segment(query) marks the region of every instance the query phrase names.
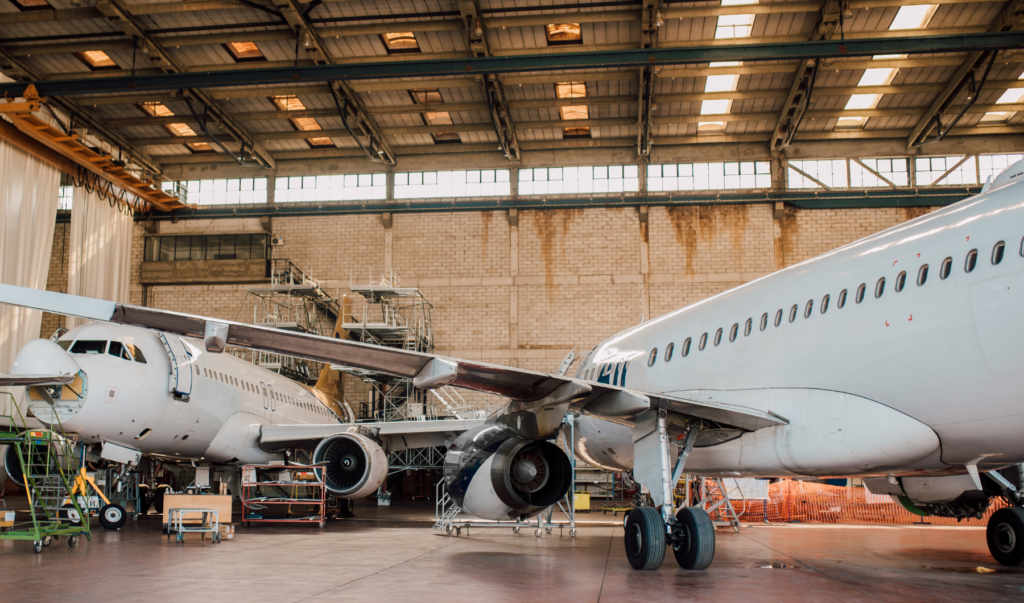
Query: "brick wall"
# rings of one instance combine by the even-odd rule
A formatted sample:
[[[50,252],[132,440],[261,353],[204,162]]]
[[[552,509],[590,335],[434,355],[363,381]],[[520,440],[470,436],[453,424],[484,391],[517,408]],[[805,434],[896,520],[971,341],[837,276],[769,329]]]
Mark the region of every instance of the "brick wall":
[[[70,223],[57,223],[55,227],[47,281],[46,290],[65,293],[68,291],[68,273],[70,230]],[[49,338],[58,328],[66,326],[66,317],[43,312],[40,333],[40,338]]]
[[[626,327],[673,310],[922,214],[919,209],[799,210],[787,208],[777,216],[770,205],[729,206],[651,207],[645,214],[636,208],[557,209],[520,211],[513,220],[506,211],[395,214],[389,222],[377,214],[273,218],[273,235],[284,237],[285,245],[273,248],[274,257],[288,259],[321,280],[332,295],[347,295],[352,268],[398,271],[403,286],[419,287],[433,306],[433,326],[438,353],[546,371],[554,370],[573,347],[582,356],[601,340]],[[140,223],[135,227],[132,265],[132,302],[166,309],[246,321],[245,284],[152,286],[144,293],[137,277],[145,232]],[[258,220],[186,221],[161,224],[161,233],[261,232]],[[67,225],[57,225],[48,289],[66,290]],[[347,376],[346,397],[356,409],[367,400],[368,385]],[[48,336],[59,323],[58,317],[45,316],[42,336]],[[494,400],[487,396],[464,391],[463,395],[474,404]]]

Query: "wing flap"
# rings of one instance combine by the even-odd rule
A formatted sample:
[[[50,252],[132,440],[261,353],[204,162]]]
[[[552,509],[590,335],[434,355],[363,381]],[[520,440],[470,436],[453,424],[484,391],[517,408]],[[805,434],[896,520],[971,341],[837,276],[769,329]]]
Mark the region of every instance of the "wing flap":
[[[265,425],[261,428],[259,444],[263,450],[270,452],[314,446],[326,437],[346,432],[352,429],[363,429],[372,431],[384,442],[387,451],[394,452],[410,448],[418,448],[444,445],[449,438],[483,424],[485,419],[468,419],[464,420],[403,421],[372,423],[308,425]]]

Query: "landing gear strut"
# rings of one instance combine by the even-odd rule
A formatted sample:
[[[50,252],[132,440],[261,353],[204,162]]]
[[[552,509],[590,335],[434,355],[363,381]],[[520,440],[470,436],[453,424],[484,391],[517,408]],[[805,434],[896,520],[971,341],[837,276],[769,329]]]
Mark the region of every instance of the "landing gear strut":
[[[710,566],[715,553],[715,531],[713,522],[705,510],[693,507],[683,507],[676,512],[674,500],[675,485],[681,477],[686,460],[692,449],[698,430],[697,425],[691,427],[682,446],[674,469],[670,468],[669,440],[666,423],[666,410],[658,410],[656,431],[643,437],[648,438],[657,437],[657,448],[660,458],[661,492],[654,488],[649,489],[656,505],[661,502],[661,512],[652,507],[636,507],[625,518],[625,539],[626,555],[633,569],[657,570],[663,562],[667,546],[671,546],[677,562],[684,570],[703,570]]]

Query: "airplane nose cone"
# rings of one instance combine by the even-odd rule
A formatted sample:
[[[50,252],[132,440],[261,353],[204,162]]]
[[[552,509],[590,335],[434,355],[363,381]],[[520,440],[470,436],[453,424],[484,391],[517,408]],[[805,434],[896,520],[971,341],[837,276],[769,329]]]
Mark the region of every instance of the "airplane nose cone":
[[[72,356],[57,344],[46,339],[38,339],[30,342],[21,348],[14,360],[11,370],[11,374],[33,375],[76,374],[82,369]]]

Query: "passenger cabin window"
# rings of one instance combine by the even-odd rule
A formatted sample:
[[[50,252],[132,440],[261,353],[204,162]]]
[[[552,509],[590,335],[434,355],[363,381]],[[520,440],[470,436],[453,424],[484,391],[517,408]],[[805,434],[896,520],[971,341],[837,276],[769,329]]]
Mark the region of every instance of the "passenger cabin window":
[[[918,272],[917,281],[917,286],[922,286],[927,281],[928,273],[928,265],[924,263],[920,268]]]
[[[768,314],[764,313],[761,318],[760,325],[760,330],[763,331],[766,329],[767,325],[768,318]]]
[[[114,341],[109,344],[108,353],[109,355],[121,358],[130,361],[132,360],[126,347],[120,342]]]
[[[847,295],[847,290],[843,289],[839,294],[837,301],[837,308],[841,309],[845,306]]]
[[[866,290],[866,284],[862,283],[858,288],[856,293],[855,300],[856,303],[859,304],[863,301]]]
[[[940,279],[944,280],[949,277],[951,271],[952,257],[947,257],[943,262],[940,268]]]
[[[977,258],[977,249],[972,249],[967,255],[964,268],[966,273],[972,272],[976,266]]]
[[[709,334],[705,332],[701,337],[699,341],[699,345],[698,347],[700,351],[704,350],[706,346],[708,335]]]
[[[820,313],[824,314],[827,311],[830,299],[830,297],[827,293],[823,298],[821,304]]]
[[[789,313],[789,322],[791,323],[795,321],[797,315],[798,307],[795,303],[791,308],[790,312]]]
[[[723,330],[722,328],[718,328],[716,332],[714,341],[714,345],[717,346],[720,344],[722,338]]]
[[[752,318],[748,318],[745,324],[744,331],[744,336],[749,336],[752,330]]]
[[[102,354],[105,352],[107,345],[107,341],[91,340],[77,340],[72,346],[70,350],[70,354]]]
[[[653,348],[650,353],[648,363],[648,367],[653,366],[656,360],[657,356],[657,348]]]
[[[729,338],[730,342],[734,342],[737,337],[739,328],[738,323],[734,323],[734,324],[731,328]]]
[[[885,278],[883,277],[877,281],[874,294],[876,298],[880,298],[884,292],[885,284]]]
[[[1004,253],[1005,244],[1003,241],[999,241],[993,248],[991,260],[993,265],[998,265],[1002,261]]]
[[[691,342],[691,338],[688,337],[684,342],[682,348],[681,353],[681,357],[687,357],[690,350]]]
[[[896,292],[901,292],[904,288],[906,277],[906,271],[901,271],[898,275],[895,283],[894,288]]]
[[[664,362],[668,362],[671,360],[674,350],[674,343],[669,343],[666,347]]]
[[[812,313],[813,307],[813,300],[810,300],[806,303],[804,313],[804,319],[809,318]]]
[[[783,314],[783,310],[779,309],[776,314],[774,321],[774,326],[778,328],[781,324]]]

